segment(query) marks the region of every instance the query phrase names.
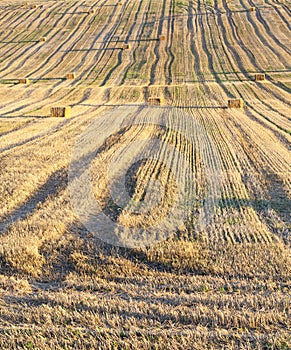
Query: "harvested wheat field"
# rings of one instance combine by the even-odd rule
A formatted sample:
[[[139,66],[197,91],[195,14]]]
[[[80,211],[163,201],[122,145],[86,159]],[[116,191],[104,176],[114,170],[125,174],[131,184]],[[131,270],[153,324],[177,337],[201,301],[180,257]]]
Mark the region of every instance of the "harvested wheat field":
[[[290,151],[291,131],[290,95],[291,83],[290,1],[281,0],[122,0],[13,1],[1,0],[0,7],[0,343],[0,349],[233,349],[291,349],[291,275],[290,246],[291,155]]]

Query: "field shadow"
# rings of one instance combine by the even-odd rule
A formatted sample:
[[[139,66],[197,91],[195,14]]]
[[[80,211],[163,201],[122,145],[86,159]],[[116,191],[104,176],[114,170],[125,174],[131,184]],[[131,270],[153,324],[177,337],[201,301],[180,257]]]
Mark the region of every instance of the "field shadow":
[[[137,38],[139,39],[135,39],[119,40],[110,40],[110,42],[118,42],[116,43],[123,42],[155,42],[160,40],[157,38]]]
[[[4,79],[0,79],[0,84],[15,85],[19,85],[28,86],[33,83],[51,81],[59,81],[59,80],[63,81],[68,80],[64,77],[55,77],[51,78],[45,77],[41,77],[43,78],[27,78],[29,79],[29,83],[23,84],[19,82],[19,78]]]
[[[38,205],[45,203],[48,198],[52,196],[56,196],[66,187],[68,182],[67,169],[61,168],[50,175],[47,181],[34,192],[26,202],[21,205],[10,214],[9,214],[5,220],[0,223],[0,233],[4,233],[10,226],[19,220],[25,219],[28,215],[32,214]]]
[[[29,77],[30,81],[34,82],[49,81],[64,80],[68,80],[64,77],[43,77],[41,78],[30,78]]]
[[[123,48],[121,47],[117,47],[111,48],[105,47],[107,48],[96,48],[80,49],[73,49],[61,51],[62,52],[68,53],[71,52],[82,52],[99,51],[106,51],[123,50]]]
[[[19,118],[23,119],[27,118],[32,119],[34,118],[39,119],[45,119],[50,117],[48,116],[32,115],[18,116],[4,115],[0,115],[0,119],[8,119]],[[0,152],[4,150],[2,149],[0,149]],[[2,136],[1,134],[0,136]]]
[[[0,41],[0,44],[13,44],[11,43],[15,44],[28,43],[37,43],[40,41],[38,40],[25,40],[21,41]]]
[[[104,107],[102,106],[111,107],[121,107],[125,106],[132,107],[145,107],[163,109],[177,108],[178,109],[226,109],[227,107],[226,105],[208,106],[186,105],[182,106],[174,105],[157,105],[153,106],[145,102],[146,103],[130,104],[125,104],[127,103],[121,104],[90,104],[82,103],[78,104],[79,106],[98,107]]]
[[[79,11],[75,12],[57,12],[54,14],[59,15],[86,15],[84,14],[88,15],[88,11]]]

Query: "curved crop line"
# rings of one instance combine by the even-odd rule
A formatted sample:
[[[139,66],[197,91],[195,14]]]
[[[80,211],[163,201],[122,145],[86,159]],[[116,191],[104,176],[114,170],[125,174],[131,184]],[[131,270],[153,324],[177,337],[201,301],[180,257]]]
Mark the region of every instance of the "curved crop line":
[[[123,6],[118,15],[118,17],[113,24],[112,28],[110,29],[106,35],[104,41],[103,39],[102,45],[99,52],[96,54],[95,58],[96,62],[92,65],[84,78],[86,80],[88,80],[92,74],[103,60],[105,60],[106,54],[106,49],[110,44],[112,38],[115,34],[121,22],[124,15],[126,9],[129,5],[129,3],[126,3],[125,7]],[[94,83],[97,80],[98,76],[94,78],[91,80],[90,85]],[[115,8],[112,16],[112,18],[115,13],[117,9]],[[110,23],[110,21],[107,22]]]
[[[116,81],[115,85],[122,85],[125,83],[128,74],[131,68],[132,70],[137,62],[137,52],[140,47],[140,42],[137,38],[137,41],[133,49],[131,53],[130,51],[130,61],[122,72],[120,72],[119,76]],[[138,29],[137,32],[136,38],[142,37],[143,34],[146,26],[148,22],[149,13],[151,8],[152,3],[150,0],[147,5],[147,8],[143,13],[141,24]],[[138,13],[137,15],[136,13],[136,23],[138,23],[137,18]],[[120,81],[121,74],[122,75],[123,75],[121,79]],[[126,38],[129,39],[129,36]],[[119,84],[118,80],[120,80]]]
[[[17,66],[23,66],[27,60],[31,59],[31,53],[28,54],[27,51],[25,56],[23,56],[23,52],[15,51],[19,54],[15,57],[10,57],[10,59],[17,60],[21,57],[23,58],[23,59],[20,65]],[[51,26],[54,27],[58,27],[62,28],[62,26],[60,23],[61,19],[55,21],[55,23]],[[50,40],[53,40],[56,35],[57,37],[58,32],[62,29],[60,29],[52,36],[51,36]],[[32,74],[38,70],[40,68],[38,68],[33,71],[33,72],[28,73],[27,76]],[[34,52],[35,54],[41,48],[37,47]],[[11,61],[7,63],[7,64],[4,68],[10,67],[9,66]],[[69,18],[68,18],[65,23],[66,26],[66,24],[69,20]],[[51,56],[52,58],[54,54],[51,54]],[[41,65],[43,66],[46,64],[44,63]],[[12,70],[13,73],[16,70]],[[56,48],[55,52],[58,48]],[[6,74],[7,76],[7,73]]]
[[[171,15],[175,12],[174,11],[175,0],[171,0],[170,7],[170,13],[168,21],[168,31],[167,35],[169,38],[169,43],[166,48],[166,50],[168,57],[164,65],[164,70],[166,73],[166,84],[171,84],[173,80],[172,68],[175,58],[174,52],[173,52],[172,48],[174,35],[175,27],[175,20],[173,16]]]
[[[153,85],[155,81],[155,78],[156,68],[158,64],[160,58],[159,55],[159,49],[160,43],[158,40],[157,42],[154,49],[154,53],[156,58],[151,68],[150,79],[150,85]],[[162,34],[163,22],[163,20],[160,20],[159,23],[158,28],[158,32],[157,34],[158,36]],[[165,15],[166,5],[166,1],[168,0],[163,0],[163,1],[162,9],[161,14],[162,19]]]
[[[188,12],[187,26],[190,34],[190,51],[192,54],[194,58],[194,71],[199,81],[205,81],[205,80],[201,65],[202,65],[199,53],[195,39],[193,23],[193,16],[192,18],[193,10],[193,5],[190,1],[189,3]],[[195,18],[196,35],[197,33],[197,29],[199,24],[199,20],[197,16]]]
[[[280,52],[278,52],[278,50],[273,47],[261,32],[256,23],[252,17],[252,13],[248,12],[246,14],[248,21],[252,26],[256,35],[256,36],[262,43],[262,44],[266,47],[278,57],[280,58],[280,62],[281,62],[286,66],[284,67],[288,67],[288,63]],[[246,9],[248,8],[245,4],[243,0],[239,0],[240,3],[242,7]]]
[[[118,54],[118,60],[116,64],[111,68],[103,80],[100,84],[100,86],[104,86],[109,80],[113,73],[122,63],[122,57],[123,53],[121,50]],[[137,23],[137,19],[142,7],[143,3],[141,1],[135,13],[134,17],[133,22],[127,34],[125,41],[127,42],[132,34],[135,27],[136,27]],[[150,4],[151,3],[148,3],[146,12],[147,11],[148,11]],[[142,21],[140,27],[144,26],[143,25]],[[129,65],[128,69],[130,68],[131,64],[130,62]],[[102,70],[101,69],[100,74],[102,74]],[[136,31],[139,33],[139,30]],[[122,74],[122,73],[123,72],[119,73]]]

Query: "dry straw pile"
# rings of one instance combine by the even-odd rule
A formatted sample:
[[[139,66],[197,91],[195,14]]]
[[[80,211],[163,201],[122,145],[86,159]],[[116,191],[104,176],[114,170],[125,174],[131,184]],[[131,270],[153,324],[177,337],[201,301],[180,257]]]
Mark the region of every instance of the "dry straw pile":
[[[264,81],[265,79],[265,74],[261,73],[259,73],[255,75],[255,81]]]
[[[71,107],[51,107],[50,112],[51,117],[56,117],[69,118],[71,115]]]
[[[74,72],[70,72],[72,73],[67,73],[66,75],[66,79],[69,80],[77,79],[76,78],[76,73]]]
[[[160,106],[162,102],[161,99],[162,98],[156,97],[149,97],[148,100],[148,104],[152,106]]]
[[[238,99],[232,99],[228,100],[228,108],[243,108],[244,106],[244,101],[240,98]]]
[[[29,84],[30,80],[29,82],[29,79],[25,78],[21,78],[20,80],[19,78],[19,82],[18,80],[19,84]]]
[[[123,50],[130,49],[130,45],[128,43],[124,43],[122,48]]]

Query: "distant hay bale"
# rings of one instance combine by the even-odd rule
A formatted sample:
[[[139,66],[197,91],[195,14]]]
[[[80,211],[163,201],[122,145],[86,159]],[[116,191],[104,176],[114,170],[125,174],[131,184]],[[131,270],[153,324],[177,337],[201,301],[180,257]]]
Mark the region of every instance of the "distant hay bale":
[[[238,99],[232,99],[228,100],[228,108],[243,108],[244,106],[244,101],[240,98]]]
[[[166,40],[166,36],[164,35],[160,35],[159,38],[160,41],[165,41]]]
[[[118,2],[118,5],[121,6],[122,4],[122,2]]]
[[[76,73],[74,72],[70,73],[68,73],[66,74],[66,78],[67,80],[71,80],[76,79]]]
[[[71,107],[51,107],[50,112],[51,117],[55,117],[68,118],[71,116]]]
[[[32,4],[31,9],[35,9],[39,6],[36,5],[33,5]]]
[[[249,10],[251,12],[256,11],[256,7],[250,7]]]
[[[157,97],[149,97],[148,100],[148,104],[151,106],[160,106],[162,103],[161,98]]]
[[[96,10],[92,8],[92,9],[89,10],[89,14],[95,14]]]
[[[255,81],[264,81],[265,79],[265,74],[261,73],[257,73],[259,74],[255,74]]]
[[[123,43],[122,49],[124,50],[129,49],[130,49],[130,45],[127,43]]]
[[[29,79],[25,78],[21,78],[20,80],[19,78],[19,82],[18,80],[19,84],[29,84],[30,80],[29,82]]]
[[[41,42],[44,42],[48,39],[46,37],[42,37],[38,40]]]

